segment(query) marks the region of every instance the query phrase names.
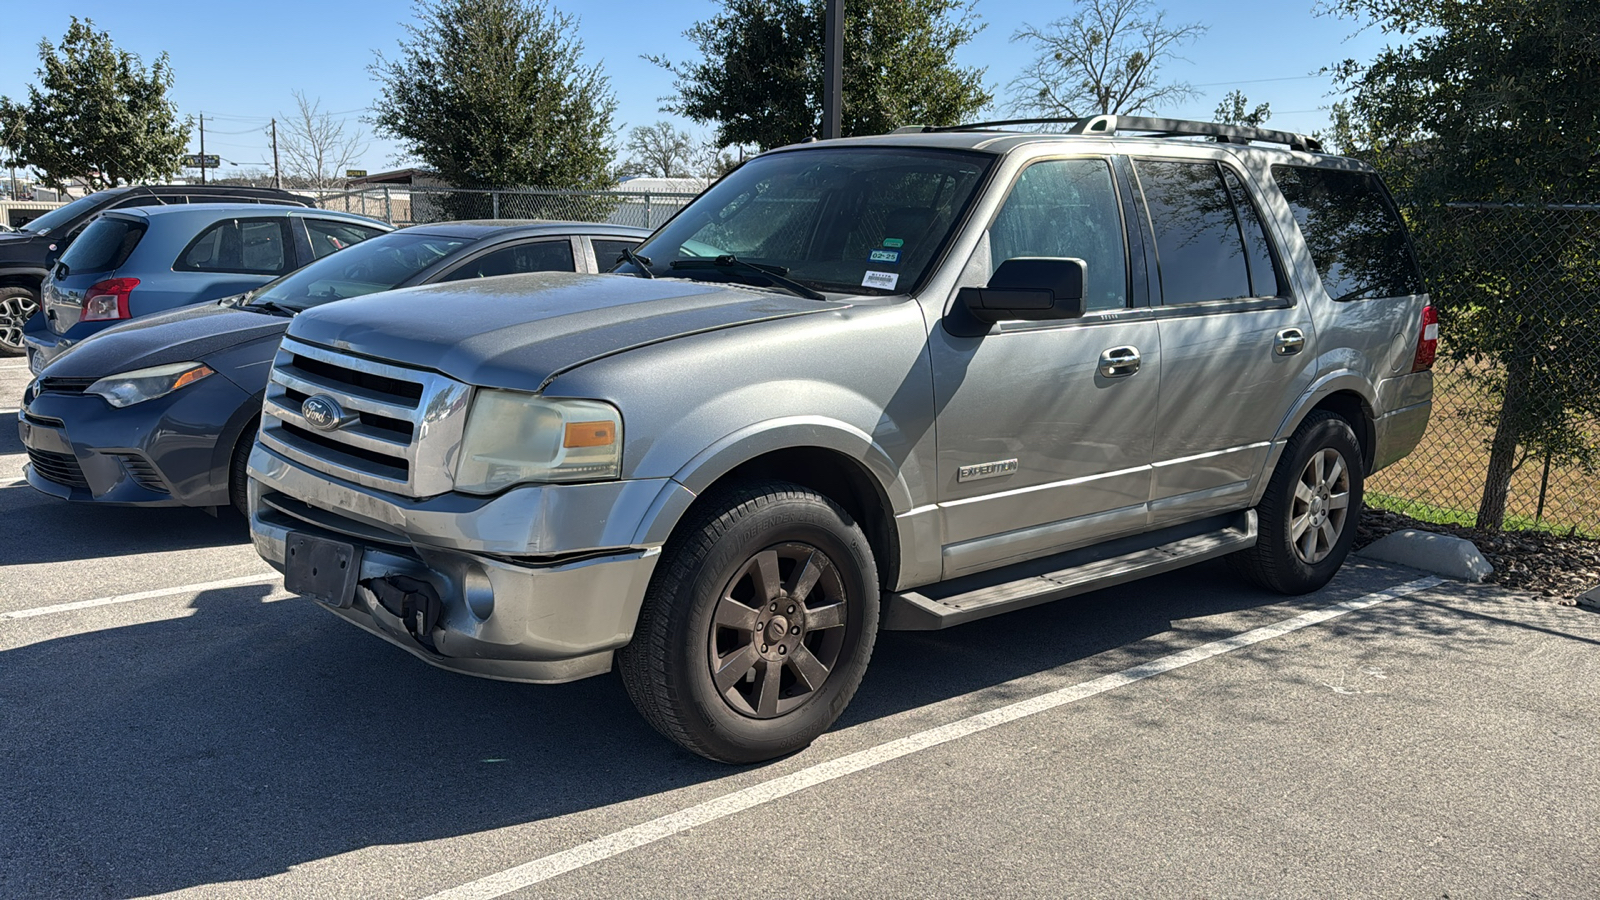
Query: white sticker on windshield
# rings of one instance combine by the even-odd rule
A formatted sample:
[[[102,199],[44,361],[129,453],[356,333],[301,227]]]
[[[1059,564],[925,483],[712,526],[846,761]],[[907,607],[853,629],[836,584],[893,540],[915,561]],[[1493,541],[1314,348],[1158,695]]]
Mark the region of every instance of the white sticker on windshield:
[[[866,271],[861,286],[889,290],[894,289],[897,283],[899,274],[891,272]]]

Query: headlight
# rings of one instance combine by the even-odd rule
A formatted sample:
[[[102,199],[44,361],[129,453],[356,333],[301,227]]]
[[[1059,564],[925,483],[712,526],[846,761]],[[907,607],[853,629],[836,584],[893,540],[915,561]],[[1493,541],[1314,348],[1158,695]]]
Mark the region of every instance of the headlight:
[[[456,489],[465,492],[487,494],[521,482],[575,482],[614,479],[620,476],[622,429],[621,413],[607,403],[587,400],[550,399],[514,391],[480,389],[472,403],[456,477]]]
[[[117,374],[100,379],[87,388],[86,393],[102,396],[111,406],[120,408],[160,397],[214,374],[214,370],[200,362],[181,362]]]

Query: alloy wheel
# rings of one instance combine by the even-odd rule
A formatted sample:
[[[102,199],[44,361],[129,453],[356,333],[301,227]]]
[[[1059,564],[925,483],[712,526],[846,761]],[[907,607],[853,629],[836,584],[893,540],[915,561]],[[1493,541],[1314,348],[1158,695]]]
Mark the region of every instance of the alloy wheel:
[[[1350,497],[1350,473],[1345,460],[1339,451],[1330,447],[1318,451],[1310,458],[1295,485],[1290,518],[1290,538],[1300,559],[1309,564],[1315,564],[1323,560],[1333,551],[1347,523]]]
[[[39,309],[37,303],[27,296],[12,296],[0,298],[0,346],[13,353],[20,353],[24,348],[22,336],[24,323]]]

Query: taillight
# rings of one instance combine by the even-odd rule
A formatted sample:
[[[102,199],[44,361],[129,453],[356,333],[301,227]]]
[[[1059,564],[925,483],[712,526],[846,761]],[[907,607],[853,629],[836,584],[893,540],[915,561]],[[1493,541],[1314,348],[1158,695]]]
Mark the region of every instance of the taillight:
[[[106,321],[126,319],[130,317],[129,298],[131,291],[141,282],[136,278],[115,278],[96,283],[86,291],[79,321]]]
[[[1430,370],[1434,363],[1436,356],[1439,329],[1438,320],[1434,307],[1430,304],[1424,307],[1421,318],[1421,329],[1411,372],[1420,372]]]

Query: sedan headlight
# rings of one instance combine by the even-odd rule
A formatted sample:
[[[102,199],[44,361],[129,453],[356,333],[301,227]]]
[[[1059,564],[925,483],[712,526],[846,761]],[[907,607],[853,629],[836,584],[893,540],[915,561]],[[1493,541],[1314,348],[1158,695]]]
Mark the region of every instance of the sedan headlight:
[[[166,395],[215,373],[209,366],[198,362],[181,362],[121,373],[100,379],[86,389],[86,393],[99,395],[114,407],[121,408]]]
[[[522,482],[558,483],[606,480],[619,477],[621,468],[622,423],[619,411],[603,401],[552,399],[514,391],[479,389],[470,411],[456,477],[457,490],[485,495]]]

